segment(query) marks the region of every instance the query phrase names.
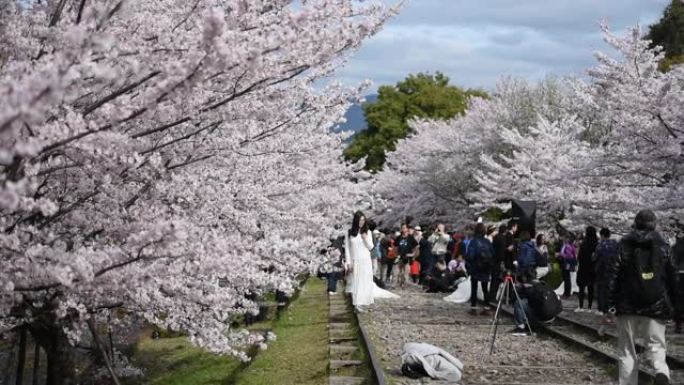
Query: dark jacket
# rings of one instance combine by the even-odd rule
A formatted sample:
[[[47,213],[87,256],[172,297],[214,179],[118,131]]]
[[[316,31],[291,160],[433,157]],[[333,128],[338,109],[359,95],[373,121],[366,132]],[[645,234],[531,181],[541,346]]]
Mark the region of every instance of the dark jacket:
[[[593,260],[593,255],[598,243],[587,240],[584,240],[580,246],[578,254],[578,262],[579,264],[577,272],[577,277],[576,281],[578,286],[587,286],[592,285],[595,280],[595,266]]]
[[[623,238],[620,243],[621,252],[608,269],[608,308],[615,308],[617,315],[637,315],[660,319],[670,319],[672,315],[672,302],[675,297],[675,268],[668,243],[656,231],[635,230]],[[640,280],[634,267],[636,259],[636,249],[653,249],[661,258],[658,265],[660,270],[658,276],[663,289],[662,296],[654,302],[646,305],[641,303],[642,296],[639,284]]]
[[[678,238],[672,250],[672,254],[674,261],[675,265],[677,268],[677,272],[684,275],[684,237],[681,238]]]
[[[466,265],[468,272],[471,276],[471,279],[483,282],[487,282],[490,280],[494,264],[493,263],[495,258],[492,243],[487,239],[483,237],[476,237],[470,241],[468,246],[465,261],[466,259]],[[489,253],[492,263],[483,267],[479,260],[482,253]]]
[[[606,276],[609,266],[614,263],[614,259],[618,257],[620,253],[619,243],[615,240],[611,239],[602,239],[599,243],[594,253],[593,259],[597,281],[603,283],[606,281]]]
[[[520,244],[519,251],[517,258],[518,268],[519,271],[528,270],[535,268],[539,253],[533,241],[529,240]]]
[[[431,245],[427,239],[425,238],[421,238],[418,244],[419,246],[419,262],[427,267],[428,264],[433,255],[431,251]]]
[[[505,248],[504,255],[504,264],[506,269],[513,269],[513,262],[517,254],[514,234],[509,231],[504,235],[504,244]],[[514,246],[513,251],[508,251],[508,247],[512,245]]]
[[[496,268],[501,265],[505,260],[506,246],[506,241],[505,234],[497,234],[493,239],[492,245],[495,253],[495,260],[497,265]]]

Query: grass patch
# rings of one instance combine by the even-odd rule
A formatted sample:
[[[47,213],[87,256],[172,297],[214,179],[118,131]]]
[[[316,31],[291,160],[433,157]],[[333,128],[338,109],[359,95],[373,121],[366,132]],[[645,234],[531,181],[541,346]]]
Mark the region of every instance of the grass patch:
[[[270,343],[267,350],[259,352],[252,362],[246,364],[233,357],[215,355],[193,346],[183,336],[179,337],[153,339],[145,337],[139,341],[133,359],[134,366],[144,368],[145,376],[143,383],[153,385],[247,385],[266,384],[271,385],[286,384],[317,385],[327,382],[328,346],[328,332],[327,328],[328,304],[324,280],[310,279],[288,307],[277,319],[255,323],[247,329],[255,331],[273,330],[278,339]]]
[[[134,366],[145,368],[145,384],[158,385],[184,385],[188,384],[205,385],[222,385],[232,383],[235,374],[243,365],[238,359],[226,356],[218,356],[207,352],[190,344],[186,337],[152,339],[145,337],[139,343],[134,358]]]
[[[308,280],[306,284],[302,289],[299,296],[273,324],[273,330],[277,337],[277,341],[271,343],[268,349],[259,353],[250,366],[236,375],[235,384],[240,385],[277,385],[281,384],[314,385],[319,385],[327,382],[328,350],[328,303],[324,281],[312,278]]]

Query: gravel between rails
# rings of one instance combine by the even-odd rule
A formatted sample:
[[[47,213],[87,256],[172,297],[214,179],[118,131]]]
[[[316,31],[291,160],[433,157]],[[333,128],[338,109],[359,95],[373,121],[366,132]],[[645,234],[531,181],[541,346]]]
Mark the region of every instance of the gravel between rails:
[[[390,384],[404,385],[425,384],[447,384],[442,382],[425,379],[410,379],[401,375],[400,370],[402,345],[407,342],[426,342],[443,348],[461,360],[465,366],[462,384],[506,384],[510,385],[535,384],[616,384],[616,365],[606,365],[592,357],[590,353],[571,348],[562,342],[539,334],[533,337],[512,336],[506,333],[513,326],[510,319],[502,315],[494,353],[483,361],[482,356],[489,346],[490,324],[491,317],[479,316],[470,316],[467,312],[469,308],[467,304],[459,305],[443,301],[444,294],[429,294],[421,292],[416,286],[410,285],[403,290],[392,290],[403,297],[397,300],[378,300],[371,312],[361,314],[359,318],[367,328],[376,351],[380,358]]]
[[[669,322],[667,326],[666,337],[668,345],[667,350],[668,356],[674,357],[680,361],[684,361],[684,334],[674,334],[674,322]],[[579,322],[583,324],[597,329],[600,327],[600,323],[602,316],[596,314],[584,312],[574,312],[574,307],[569,308],[565,308],[562,314],[563,318],[566,318],[575,322]],[[605,332],[608,337],[616,338],[617,334],[617,331],[614,325],[612,325],[605,328]],[[637,338],[637,343],[645,343]]]

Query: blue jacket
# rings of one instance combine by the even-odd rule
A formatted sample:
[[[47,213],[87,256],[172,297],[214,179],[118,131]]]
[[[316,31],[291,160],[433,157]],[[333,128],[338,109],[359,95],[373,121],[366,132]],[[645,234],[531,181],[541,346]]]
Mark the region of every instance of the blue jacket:
[[[518,269],[522,270],[535,268],[537,266],[538,252],[535,244],[530,240],[524,242],[520,244],[518,256],[517,255]]]
[[[478,237],[469,241],[466,254],[466,266],[470,275],[473,280],[484,282],[489,282],[495,261],[494,251],[491,242],[487,239],[483,237]],[[483,256],[487,256],[490,261],[482,261]]]

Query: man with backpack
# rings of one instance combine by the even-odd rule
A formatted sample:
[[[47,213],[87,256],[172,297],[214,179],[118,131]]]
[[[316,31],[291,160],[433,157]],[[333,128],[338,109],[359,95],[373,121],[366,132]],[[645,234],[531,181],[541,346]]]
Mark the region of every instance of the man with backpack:
[[[509,332],[513,335],[519,335],[523,336],[531,334],[527,324],[550,323],[562,310],[562,302],[554,290],[550,288],[543,282],[535,280],[535,274],[533,270],[527,270],[523,274],[519,274],[516,289],[520,299],[515,298],[514,307],[514,318],[516,327]]]
[[[672,304],[675,297],[675,269],[668,244],[656,230],[656,216],[651,210],[642,210],[635,216],[634,229],[620,241],[621,252],[610,267],[608,273],[608,300],[609,312],[617,316],[619,372],[619,385],[638,385],[638,358],[634,342],[636,338],[642,338],[648,343],[647,350],[656,373],[655,385],[669,384],[669,369],[666,362],[666,342],[665,337],[666,321],[672,318]]]
[[[474,234],[474,238],[469,242],[466,253],[466,265],[467,269],[470,273],[471,287],[471,308],[469,312],[472,315],[477,315],[478,289],[478,281],[481,285],[483,296],[483,309],[480,314],[485,316],[490,315],[488,286],[494,265],[495,259],[492,243],[485,237],[486,229],[484,223],[476,223]]]

